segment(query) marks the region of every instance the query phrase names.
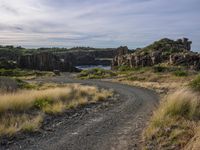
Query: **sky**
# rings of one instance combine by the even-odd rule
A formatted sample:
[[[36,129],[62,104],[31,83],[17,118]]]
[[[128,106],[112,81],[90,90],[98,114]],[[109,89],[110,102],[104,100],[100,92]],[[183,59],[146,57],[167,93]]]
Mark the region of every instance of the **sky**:
[[[200,50],[200,0],[0,0],[0,45],[11,45],[27,47],[29,48],[34,47],[72,47],[77,46],[104,47],[117,47],[122,45],[126,45],[131,49],[139,47],[143,47],[153,42],[162,38],[167,38],[176,39],[186,37],[193,41],[192,49],[196,51]]]

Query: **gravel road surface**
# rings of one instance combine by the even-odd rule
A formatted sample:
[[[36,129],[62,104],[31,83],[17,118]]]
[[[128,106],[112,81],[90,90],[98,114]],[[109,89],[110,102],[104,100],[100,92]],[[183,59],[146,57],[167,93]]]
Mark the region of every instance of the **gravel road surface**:
[[[67,76],[61,76],[51,78],[39,79],[40,82],[72,83],[80,83],[90,85],[95,85],[102,88],[113,89],[117,94],[113,99],[95,104],[86,106],[83,108],[67,112],[60,116],[54,117],[50,117],[46,119],[43,127],[40,132],[36,133],[24,135],[12,140],[9,144],[7,143],[3,146],[0,145],[0,149],[13,149],[15,150],[20,149],[27,150],[25,149],[38,150],[124,150],[141,149],[141,134],[159,98],[155,92],[146,89],[104,81],[94,80],[83,80],[81,81],[70,78]]]

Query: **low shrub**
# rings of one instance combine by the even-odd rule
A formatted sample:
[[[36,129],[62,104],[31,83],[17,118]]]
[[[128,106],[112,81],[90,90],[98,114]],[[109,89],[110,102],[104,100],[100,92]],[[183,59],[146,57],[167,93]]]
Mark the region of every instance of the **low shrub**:
[[[199,74],[196,78],[189,83],[189,86],[196,91],[200,91],[200,76]]]
[[[48,97],[42,97],[40,98],[41,97],[37,98],[36,99],[34,102],[34,107],[41,109],[48,106],[48,105],[52,104],[53,101],[51,101],[53,100]]]

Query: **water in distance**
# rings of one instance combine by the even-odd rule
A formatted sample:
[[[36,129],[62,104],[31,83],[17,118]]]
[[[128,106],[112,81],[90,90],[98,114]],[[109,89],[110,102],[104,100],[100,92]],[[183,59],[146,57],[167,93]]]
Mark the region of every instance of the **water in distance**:
[[[111,66],[95,65],[84,65],[82,66],[77,66],[75,67],[82,70],[86,70],[96,68],[101,68],[107,70],[111,70]]]

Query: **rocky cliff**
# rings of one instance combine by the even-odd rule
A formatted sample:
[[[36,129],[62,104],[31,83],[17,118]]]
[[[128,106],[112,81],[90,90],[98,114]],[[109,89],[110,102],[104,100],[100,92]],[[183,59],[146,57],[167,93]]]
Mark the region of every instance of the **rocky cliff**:
[[[113,58],[117,53],[116,49],[114,48],[105,48],[105,49],[85,47],[76,47],[68,49],[66,48],[48,48],[28,49],[20,47],[8,46],[1,46],[0,44],[0,68],[3,68],[10,69],[18,67],[23,68],[33,69],[44,70],[53,70],[68,71],[72,71],[74,70],[74,66],[85,65],[111,65],[111,62]]]
[[[137,49],[131,53],[130,54],[126,53],[124,55],[124,50],[125,49],[121,48],[117,50],[123,52],[118,54],[120,55],[115,56],[112,62],[112,68],[114,69],[119,66],[124,65],[132,67],[132,68],[137,67],[153,66],[162,63],[167,63],[171,65],[179,65],[184,66],[191,69],[200,70],[200,55],[197,53],[190,51],[192,42],[190,41],[186,38],[176,40],[176,41],[165,38],[155,42],[152,44],[146,47],[141,49]]]
[[[67,71],[71,72],[72,71],[76,71],[76,68],[73,66],[72,61],[73,58],[71,57],[66,57],[62,59],[51,53],[45,52],[41,53],[39,53],[30,55],[26,55],[19,57],[18,64],[20,68],[33,69],[47,71],[59,70],[62,71]]]
[[[74,67],[80,65],[111,65],[112,58],[116,55],[117,55],[117,53],[116,49],[111,49],[107,50],[89,50],[85,51],[81,50],[65,51],[59,52],[47,52],[49,51],[43,52],[39,52],[31,54],[25,55],[21,55],[17,61],[20,68],[34,69],[41,70],[50,71],[54,70],[67,71],[74,71],[78,70]]]

